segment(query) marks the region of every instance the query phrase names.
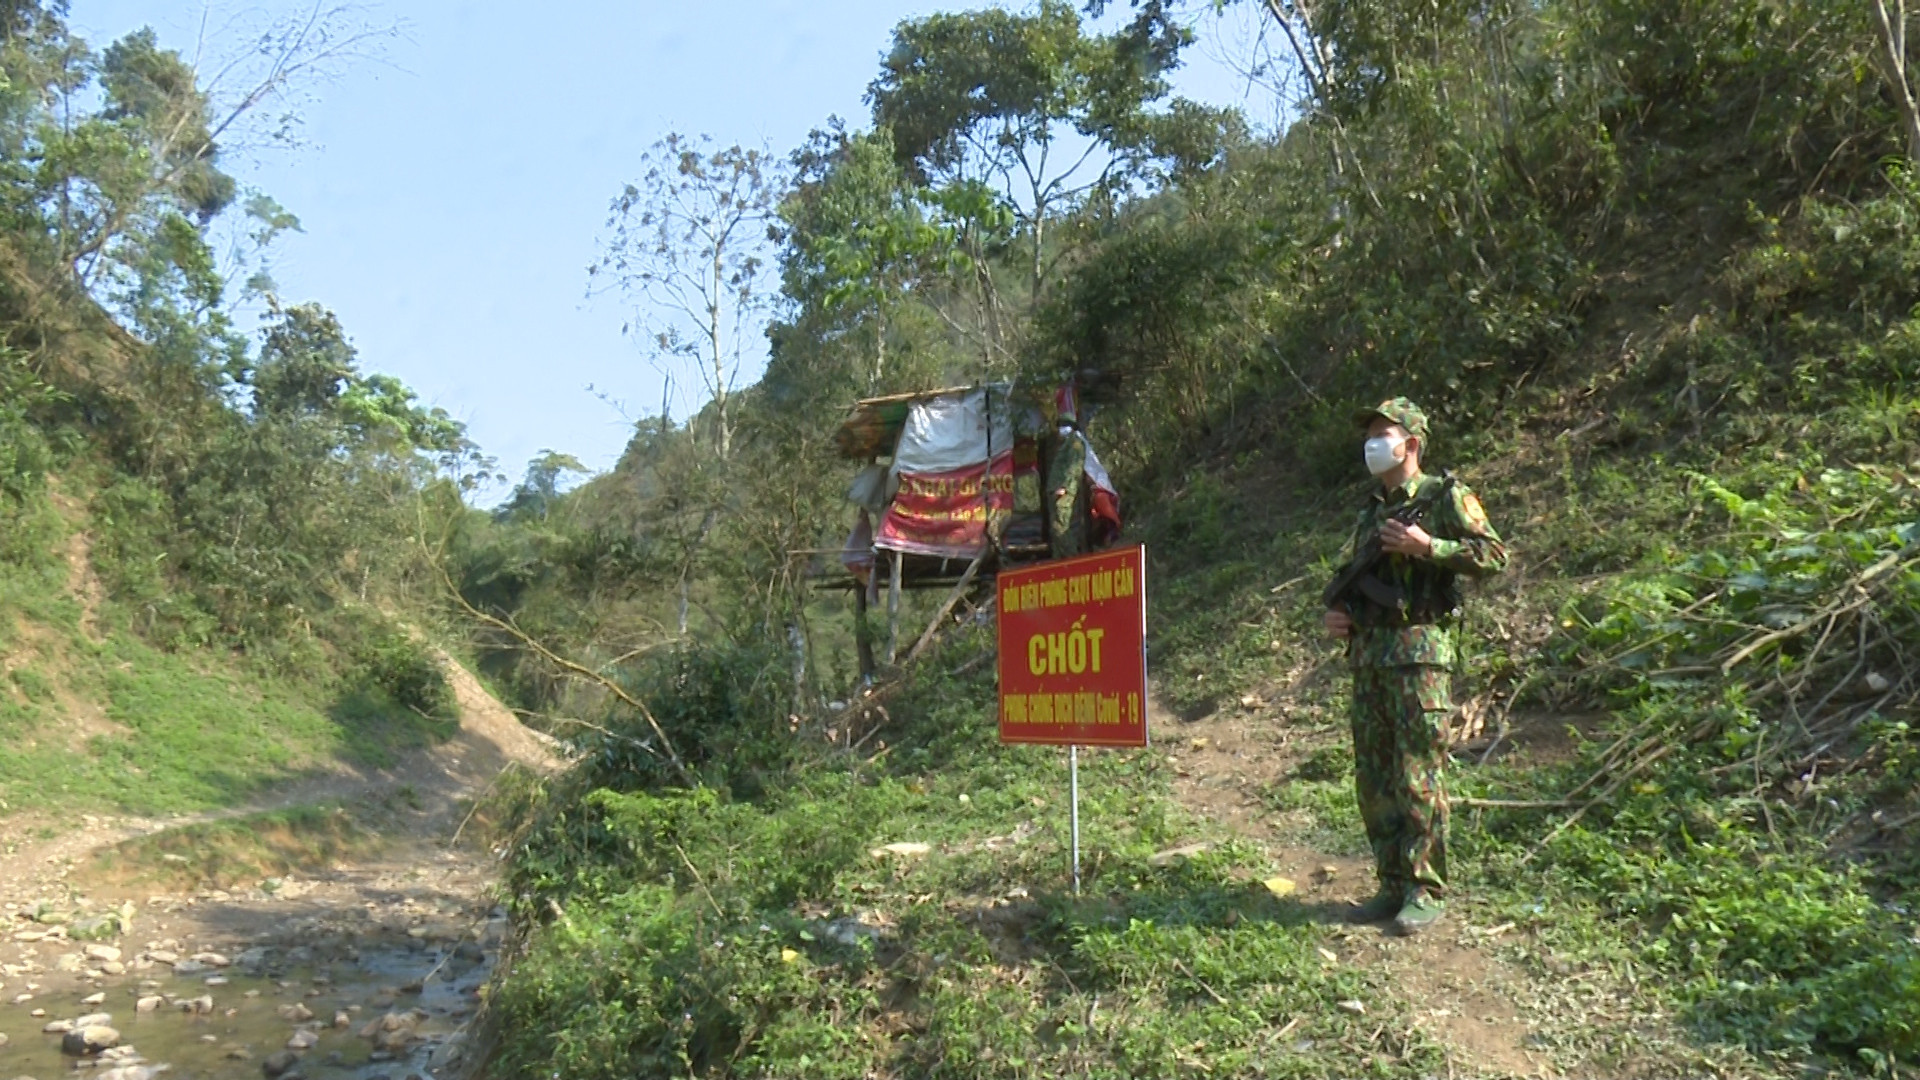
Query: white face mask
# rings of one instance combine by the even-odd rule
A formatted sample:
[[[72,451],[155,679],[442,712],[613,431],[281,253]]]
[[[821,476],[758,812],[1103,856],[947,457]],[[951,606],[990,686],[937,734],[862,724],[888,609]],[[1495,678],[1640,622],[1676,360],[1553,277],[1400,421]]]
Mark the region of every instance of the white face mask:
[[[1379,436],[1367,439],[1364,445],[1364,456],[1367,467],[1373,475],[1378,476],[1391,471],[1400,465],[1404,459],[1403,449],[1406,441],[1404,438],[1392,436]]]

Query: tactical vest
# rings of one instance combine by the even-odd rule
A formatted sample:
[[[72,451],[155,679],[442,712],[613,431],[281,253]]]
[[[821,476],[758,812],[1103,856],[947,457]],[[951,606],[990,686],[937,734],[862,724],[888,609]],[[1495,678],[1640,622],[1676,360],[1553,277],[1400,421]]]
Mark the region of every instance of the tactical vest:
[[[1349,591],[1348,606],[1357,626],[1394,628],[1415,625],[1451,626],[1464,601],[1456,572],[1428,560],[1388,555],[1377,560],[1362,576],[1372,579]],[[1416,499],[1425,505],[1418,519],[1424,527],[1434,508],[1449,501],[1455,479],[1443,473],[1434,496]]]

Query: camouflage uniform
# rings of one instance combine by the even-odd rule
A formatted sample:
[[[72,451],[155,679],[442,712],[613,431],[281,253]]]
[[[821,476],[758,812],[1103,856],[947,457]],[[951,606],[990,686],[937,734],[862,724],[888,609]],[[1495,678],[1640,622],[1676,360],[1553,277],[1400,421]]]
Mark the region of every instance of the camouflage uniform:
[[[1052,558],[1063,558],[1084,553],[1089,549],[1089,492],[1084,478],[1088,448],[1085,436],[1076,428],[1062,423],[1049,456],[1047,486],[1049,538]]]
[[[1429,504],[1418,524],[1433,537],[1430,559],[1388,554],[1377,564],[1376,576],[1418,598],[1424,592],[1449,597],[1440,607],[1430,601],[1408,619],[1379,618],[1379,612],[1350,609],[1356,620],[1348,646],[1353,675],[1351,718],[1358,802],[1383,888],[1409,891],[1419,886],[1436,898],[1445,894],[1448,810],[1442,770],[1446,759],[1445,722],[1451,710],[1450,683],[1456,656],[1451,605],[1454,575],[1479,577],[1504,569],[1508,553],[1472,490],[1452,478],[1419,475],[1394,490],[1377,489],[1356,524],[1352,545],[1355,554],[1395,511],[1416,500]],[[1392,418],[1420,438],[1423,457],[1427,449],[1425,417],[1409,402],[1397,398],[1364,415]]]

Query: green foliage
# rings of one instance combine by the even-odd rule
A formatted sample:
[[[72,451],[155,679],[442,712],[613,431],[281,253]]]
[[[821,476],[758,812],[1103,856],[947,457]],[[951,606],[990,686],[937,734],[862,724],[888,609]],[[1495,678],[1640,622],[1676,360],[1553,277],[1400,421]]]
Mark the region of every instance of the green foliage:
[[[1141,108],[1168,93],[1163,73],[1174,65],[1191,35],[1163,13],[1112,36],[1087,36],[1073,6],[1049,0],[1030,15],[995,9],[958,14],[938,14],[902,24],[895,32],[893,48],[871,90],[876,125],[892,132],[897,159],[918,179],[1013,172],[1016,163],[1041,154],[1059,126],[1108,140],[1137,123]]]
[[[1473,612],[1460,695],[1560,715],[1616,714],[1566,762],[1464,774],[1467,793],[1552,803],[1606,767],[1636,769],[1528,861],[1553,817],[1499,808],[1457,832],[1475,888],[1551,945],[1602,957],[1686,1019],[1691,1036],[1793,1058],[1814,1052],[1885,1061],[1913,1054],[1912,845],[1878,823],[1910,820],[1915,775],[1912,574],[1920,214],[1910,171],[1883,164],[1898,143],[1862,1],[1333,2],[1263,7],[1300,36],[1312,97],[1287,130],[1250,136],[1235,118],[1161,100],[1186,36],[1151,2],[1125,31],[1098,35],[1069,7],[931,15],[902,24],[873,89],[874,130],[829,130],[794,157],[798,184],[781,205],[784,298],[765,381],[728,406],[742,437],[724,465],[699,454],[710,423],[647,422],[614,475],[520,504],[458,538],[465,595],[613,676],[648,704],[709,787],[681,793],[641,720],[597,691],[495,654],[528,707],[589,722],[580,790],[555,790],[515,858],[516,911],[531,926],[533,955],[503,990],[510,1070],[727,1075],[1314,1075],[1436,1069],[1424,1043],[1361,1060],[1335,1002],[1376,988],[1315,963],[1307,912],[1246,887],[1258,858],[1238,849],[1162,867],[1147,858],[1183,831],[1153,757],[1092,759],[1089,898],[1079,902],[1032,884],[1057,873],[1059,836],[1042,758],[986,744],[987,682],[930,677],[886,705],[869,764],[814,749],[830,737],[834,637],[794,586],[788,551],[840,543],[839,471],[822,464],[846,398],[1008,373],[1042,384],[1090,367],[1116,377],[1091,429],[1153,554],[1153,661],[1162,701],[1200,717],[1281,681],[1293,687],[1277,724],[1339,732],[1338,656],[1317,642],[1317,594],[1362,491],[1350,407],[1406,392],[1440,417],[1433,462],[1463,471],[1519,551],[1524,590],[1496,585]],[[1363,851],[1344,756],[1326,752],[1262,794],[1323,851]],[[1093,145],[1092,176],[1037,169],[1070,128]],[[875,861],[865,848],[901,838],[935,845],[920,862]],[[828,928],[871,915],[888,931],[835,942]],[[1260,1041],[1296,1015],[1311,1051]],[[1094,994],[1127,1021],[1092,1020]]]
[[[454,704],[453,693],[436,659],[424,644],[402,629],[369,619],[346,631],[353,662],[346,675],[350,682],[359,682],[385,696],[394,703],[423,717],[444,719],[452,714]]]
[[[1877,905],[1855,875],[1831,867],[1813,853],[1783,853],[1739,825],[1716,821],[1706,806],[1675,815],[1672,790],[1626,802],[1605,833],[1579,833],[1552,848],[1553,866],[1590,890],[1608,913],[1639,929],[1645,962],[1684,976],[1679,995],[1711,1036],[1766,1049],[1819,1047],[1843,1052],[1865,1047],[1907,1058],[1920,1043],[1920,951],[1902,930],[1902,913]]]
[[[890,705],[902,722],[882,762],[808,753],[749,803],[714,786],[691,792],[578,791],[557,797],[516,855],[509,886],[518,913],[533,924],[528,952],[494,998],[505,1039],[496,1065],[506,1076],[556,1069],[573,1076],[629,1076],[669,1070],[712,1076],[866,1076],[883,1070],[930,1076],[1184,1076],[1192,1069],[1302,1077],[1321,1075],[1355,1053],[1392,1006],[1358,969],[1329,967],[1317,952],[1329,940],[1314,911],[1248,882],[1261,863],[1250,847],[1233,843],[1180,864],[1159,865],[1149,856],[1182,836],[1164,772],[1147,756],[1096,753],[1084,760],[1088,893],[1074,898],[1063,889],[1065,829],[1057,752],[995,745],[987,717],[991,679],[922,674]],[[1441,1057],[1417,1037],[1373,1058],[1379,1075],[1417,1077]],[[925,856],[874,854],[876,846],[905,840],[930,844]],[[1327,1000],[1365,1000],[1368,1017],[1323,1008]],[[1276,1046],[1270,1032],[1294,1019],[1295,1038]]]

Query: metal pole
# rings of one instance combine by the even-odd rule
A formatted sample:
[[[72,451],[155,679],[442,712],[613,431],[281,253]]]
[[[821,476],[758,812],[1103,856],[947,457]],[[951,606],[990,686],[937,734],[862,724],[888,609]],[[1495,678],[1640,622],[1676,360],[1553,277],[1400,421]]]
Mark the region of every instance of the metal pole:
[[[1080,854],[1079,792],[1077,760],[1078,745],[1069,745],[1070,786],[1070,829],[1072,861],[1072,885],[1074,894],[1079,896],[1081,889]]]

